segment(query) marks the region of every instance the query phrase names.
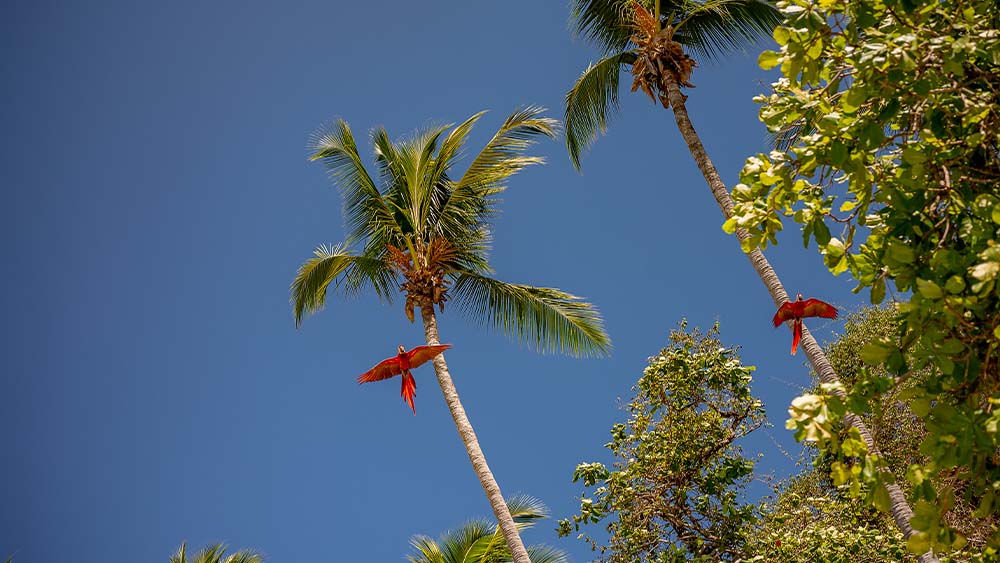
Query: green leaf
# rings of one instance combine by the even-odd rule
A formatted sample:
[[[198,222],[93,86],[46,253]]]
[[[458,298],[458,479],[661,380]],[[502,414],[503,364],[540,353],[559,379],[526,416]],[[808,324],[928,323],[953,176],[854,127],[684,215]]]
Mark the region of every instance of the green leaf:
[[[927,535],[923,533],[913,533],[907,541],[907,548],[911,553],[918,554],[925,553],[930,550],[930,541]]]
[[[916,281],[917,289],[921,296],[928,299],[940,299],[943,295],[943,290],[935,282],[918,278]]]
[[[779,55],[778,53],[770,50],[764,50],[760,55],[758,59],[758,64],[761,69],[765,70],[769,70],[779,65],[780,64]]]
[[[772,35],[775,41],[780,45],[784,46],[787,42],[790,36],[790,35],[786,27],[779,26],[774,29]]]
[[[812,222],[815,239],[818,245],[824,246],[830,243],[831,239],[831,233],[821,215]]]
[[[870,301],[874,306],[879,304],[885,299],[886,289],[885,280],[883,277],[879,277],[872,284],[870,296]]]
[[[878,366],[884,363],[892,350],[886,344],[879,342],[870,342],[861,348],[859,352],[861,359],[867,364],[874,366]]]
[[[911,248],[892,239],[886,249],[887,255],[887,259],[891,260],[896,263],[902,265],[913,263],[915,259],[915,254]]]
[[[876,508],[885,513],[890,513],[892,508],[892,503],[887,488],[883,485],[879,485],[875,487],[873,501]]]

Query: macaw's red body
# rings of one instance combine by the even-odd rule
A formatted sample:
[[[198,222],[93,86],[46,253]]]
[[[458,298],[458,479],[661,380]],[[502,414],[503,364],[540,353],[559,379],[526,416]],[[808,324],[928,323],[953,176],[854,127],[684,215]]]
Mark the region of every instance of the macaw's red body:
[[[793,320],[793,340],[790,354],[795,355],[801,338],[802,330],[802,317],[820,317],[833,319],[837,317],[837,310],[831,305],[820,300],[811,298],[803,301],[802,295],[798,293],[796,301],[783,303],[779,308],[773,319],[773,323],[776,328],[785,321]]]
[[[398,349],[398,355],[384,360],[357,378],[359,384],[387,379],[402,374],[402,384],[401,395],[415,413],[414,401],[416,384],[410,370],[425,363],[449,348],[451,344],[419,346],[407,352],[401,344]]]

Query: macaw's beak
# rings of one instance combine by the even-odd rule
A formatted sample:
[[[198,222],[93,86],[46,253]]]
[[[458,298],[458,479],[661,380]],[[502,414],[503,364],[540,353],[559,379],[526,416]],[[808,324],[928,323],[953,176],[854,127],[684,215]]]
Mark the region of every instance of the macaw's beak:
[[[398,352],[401,354],[405,353],[405,349],[403,345],[399,345],[398,348]]]

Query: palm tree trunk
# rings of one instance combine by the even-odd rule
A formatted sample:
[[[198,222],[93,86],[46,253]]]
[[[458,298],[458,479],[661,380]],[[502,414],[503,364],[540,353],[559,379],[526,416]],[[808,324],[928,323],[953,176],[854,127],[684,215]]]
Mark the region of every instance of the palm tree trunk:
[[[726,219],[732,217],[733,203],[726,188],[700,140],[686,111],[685,98],[675,77],[667,71],[663,77],[669,102],[678,128]],[[807,328],[803,324],[801,345],[812,367],[823,383],[839,383],[839,378],[823,351]],[[789,300],[788,295],[775,272],[758,247],[746,255],[777,306]],[[915,532],[910,524],[913,513],[900,487],[894,483],[886,486],[891,500],[891,514],[896,524],[907,539]],[[880,455],[871,433],[860,417],[850,412],[843,420],[845,427],[857,429],[871,454]],[[919,563],[935,563],[939,561],[930,550],[918,558]],[[736,233],[741,242],[749,237],[749,233],[744,229],[737,228]],[[846,396],[842,390],[836,393],[841,397]]]
[[[498,485],[488,465],[473,428],[466,414],[448,370],[443,353],[433,358],[433,364],[439,384],[458,431],[465,446],[474,470],[489,501],[515,563],[530,563],[529,557]],[[420,307],[427,345],[436,345],[440,343],[435,315],[432,306]]]

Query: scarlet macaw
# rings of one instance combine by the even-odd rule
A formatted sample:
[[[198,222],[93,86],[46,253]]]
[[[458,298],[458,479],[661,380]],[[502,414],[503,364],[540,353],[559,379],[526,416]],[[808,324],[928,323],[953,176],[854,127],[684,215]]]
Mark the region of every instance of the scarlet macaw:
[[[773,319],[773,323],[776,328],[786,321],[793,320],[793,340],[791,350],[792,355],[796,354],[802,331],[802,317],[820,317],[833,319],[837,317],[837,309],[831,305],[820,300],[812,298],[803,301],[802,295],[798,293],[796,302],[785,302],[778,309]]]
[[[418,346],[407,352],[401,344],[398,348],[398,355],[384,360],[357,378],[359,384],[387,379],[402,373],[402,382],[401,395],[415,413],[414,400],[416,384],[410,370],[423,364],[452,346],[450,344]]]

